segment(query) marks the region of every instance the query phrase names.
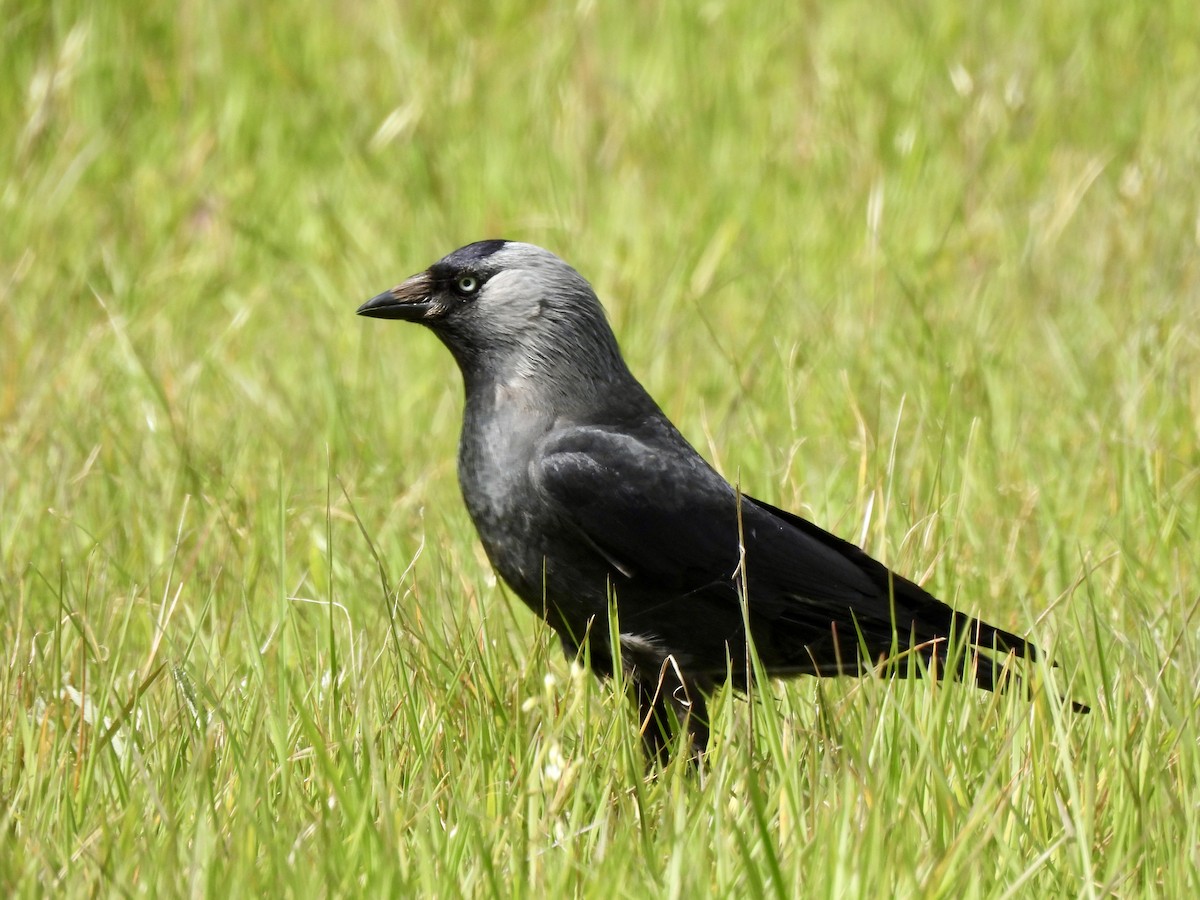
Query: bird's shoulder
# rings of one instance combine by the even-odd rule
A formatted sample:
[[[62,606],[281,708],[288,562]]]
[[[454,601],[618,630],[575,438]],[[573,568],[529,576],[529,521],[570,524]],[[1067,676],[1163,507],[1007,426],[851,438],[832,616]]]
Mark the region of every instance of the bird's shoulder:
[[[648,417],[635,421],[616,424],[567,424],[551,430],[536,445],[530,464],[530,474],[535,485],[566,502],[577,502],[598,493],[614,502],[642,496],[660,505],[675,506],[683,502],[730,497],[734,491],[664,418]]]
[[[690,591],[715,582],[726,583],[737,563],[737,493],[667,423],[626,421],[615,425],[572,424],[554,429],[539,442],[530,464],[530,480],[562,529],[564,540],[578,540],[605,559],[611,568],[642,588],[670,592]]]

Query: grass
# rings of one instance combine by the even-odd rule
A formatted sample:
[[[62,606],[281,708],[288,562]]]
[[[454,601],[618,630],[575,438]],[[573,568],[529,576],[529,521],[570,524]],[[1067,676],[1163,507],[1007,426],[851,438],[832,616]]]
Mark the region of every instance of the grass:
[[[1191,896],[1200,884],[1200,773],[1197,534],[1200,529],[1200,19],[1193,5],[870,3],[456,4],[105,4],[0,2],[0,585],[0,886],[6,895],[877,896]],[[1028,701],[926,682],[800,680],[715,704],[713,748],[702,779],[674,767],[647,781],[628,704],[562,658],[551,635],[495,582],[458,497],[453,465],[461,387],[448,354],[420,330],[354,319],[356,304],[463,243],[492,235],[527,239],[557,250],[597,285],[633,368],[694,443],[749,492],[804,513],[927,583],[938,595],[1054,649],[1059,687],[1094,706],[1088,718],[1067,714],[1049,690]]]

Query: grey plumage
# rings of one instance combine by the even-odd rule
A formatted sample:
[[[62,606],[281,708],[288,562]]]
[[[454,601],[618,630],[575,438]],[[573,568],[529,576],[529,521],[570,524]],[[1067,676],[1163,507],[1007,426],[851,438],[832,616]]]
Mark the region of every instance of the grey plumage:
[[[1035,657],[1037,648],[1015,635],[955,611],[853,546],[799,517],[739,493],[692,448],[629,371],[590,284],[556,255],[529,244],[494,240],[468,245],[358,308],[358,314],[420,322],[432,329],[453,354],[464,377],[465,405],[457,468],[463,497],[491,562],[520,598],[554,628],[571,655],[586,643],[597,675],[610,675],[614,654],[637,690],[648,751],[664,759],[674,725],[687,729],[697,753],[708,743],[705,693],[728,677],[744,688],[746,645],[740,581],[744,541],[747,609],[755,649],[770,674],[859,674],[879,659],[910,648],[927,661],[946,663],[947,639],[955,632],[973,648],[964,672],[984,688],[994,688],[995,662],[978,648]],[[617,603],[621,647],[615,655],[609,648],[609,598]]]

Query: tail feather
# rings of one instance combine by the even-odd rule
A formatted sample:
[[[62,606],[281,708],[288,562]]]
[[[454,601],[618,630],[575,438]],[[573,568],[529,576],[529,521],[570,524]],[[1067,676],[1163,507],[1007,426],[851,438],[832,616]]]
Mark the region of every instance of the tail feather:
[[[1044,659],[1046,655],[1031,642],[1024,638],[979,619],[951,609],[952,626],[956,633],[975,647],[983,649],[994,649],[1033,661]],[[1057,665],[1051,660],[1050,665]]]
[[[1003,650],[1010,655],[1023,655],[1025,659],[1033,661],[1039,651],[1032,644],[1018,638],[1021,645],[1021,653],[1014,649],[1008,649],[1000,638],[1008,634],[1001,630],[992,628],[984,623],[972,620],[987,629],[989,638],[994,632],[996,636],[989,644],[972,638],[971,650],[963,661],[961,677],[974,682],[976,686],[988,691],[1003,692],[1018,687],[1024,687],[1026,698],[1032,700],[1034,692],[1023,677],[1005,664],[1008,660],[985,656],[979,650],[994,648],[999,651]],[[1060,694],[1060,699],[1069,703],[1073,712],[1083,714],[1090,713],[1090,707]],[[1057,665],[1051,660],[1050,665]]]
[[[915,641],[910,649],[918,652],[930,674],[970,683],[990,692],[1003,692],[1023,686],[1027,698],[1032,699],[1033,691],[1024,677],[1007,664],[1011,658],[1028,661],[1045,660],[1047,656],[1030,642],[1011,633],[961,613],[954,612],[954,637],[964,642],[956,654],[948,636],[940,636],[923,642]],[[898,674],[922,676],[926,673],[918,667],[904,667],[897,658],[894,666],[887,669]],[[1084,714],[1091,712],[1090,706],[1062,696],[1074,712]],[[988,655],[985,651],[1003,655]]]

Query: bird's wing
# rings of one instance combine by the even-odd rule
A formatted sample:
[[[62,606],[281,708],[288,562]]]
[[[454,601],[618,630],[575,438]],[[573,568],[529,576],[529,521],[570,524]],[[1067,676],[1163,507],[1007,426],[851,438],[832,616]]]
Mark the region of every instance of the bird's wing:
[[[637,586],[665,594],[702,593],[711,598],[737,599],[736,577],[743,545],[752,614],[801,633],[826,633],[834,623],[849,637],[857,631],[868,637],[889,642],[898,629],[903,642],[948,636],[952,628],[980,646],[996,645],[1020,653],[1036,653],[1023,639],[957,612],[910,581],[895,574],[855,546],[786,511],[738,493],[688,446],[662,439],[649,441],[619,430],[577,426],[559,431],[543,441],[531,464],[531,479],[560,520],[603,556],[613,568]]]
[[[918,641],[947,636],[953,631],[979,647],[994,647],[1034,659],[1039,654],[1037,648],[1020,636],[996,627],[958,611],[934,597],[917,584],[892,571],[854,544],[825,531],[808,520],[759,500],[747,498],[753,504],[785,526],[790,532],[801,535],[811,544],[820,545],[834,552],[871,582],[874,589],[853,605],[856,619],[864,622],[866,615],[876,620],[889,620],[902,629],[909,627]]]
[[[620,431],[593,427],[576,427],[555,432],[542,443],[531,464],[531,479],[558,518],[603,556],[616,571],[642,585],[680,593],[696,590],[714,583],[730,584],[739,561],[736,497],[727,484],[698,457],[653,445]]]
[[[745,546],[751,589],[761,596],[783,594],[852,609],[860,616],[888,618],[887,604],[878,609],[873,605],[881,593],[873,571],[864,568],[864,561],[884,569],[856,548],[787,513],[738,493],[686,444],[661,440],[647,441],[621,431],[591,427],[577,427],[556,432],[542,444],[531,465],[532,480],[559,517],[602,554],[616,570],[642,584],[666,591],[692,591],[722,585],[733,591],[733,579],[741,561],[740,546]]]

